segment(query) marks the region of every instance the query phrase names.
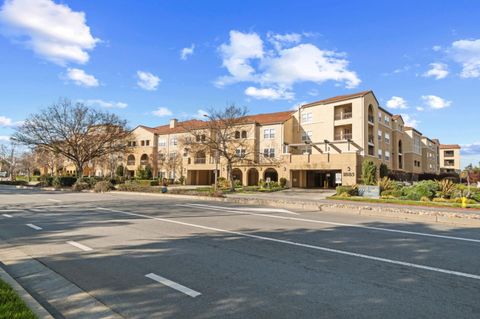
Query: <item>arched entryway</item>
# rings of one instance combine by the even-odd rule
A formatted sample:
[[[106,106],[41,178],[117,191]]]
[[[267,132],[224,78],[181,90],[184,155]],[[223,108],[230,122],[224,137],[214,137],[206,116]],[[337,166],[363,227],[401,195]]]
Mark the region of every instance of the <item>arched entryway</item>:
[[[257,169],[255,168],[250,168],[247,173],[248,181],[247,180],[248,186],[257,186],[259,181],[259,173]]]
[[[234,179],[235,184],[242,184],[243,179],[243,175],[242,171],[238,168],[234,168],[232,171],[233,181]]]
[[[273,168],[269,168],[265,170],[264,175],[264,180],[266,183],[269,179],[270,181],[271,182],[278,182],[278,175],[277,171]]]

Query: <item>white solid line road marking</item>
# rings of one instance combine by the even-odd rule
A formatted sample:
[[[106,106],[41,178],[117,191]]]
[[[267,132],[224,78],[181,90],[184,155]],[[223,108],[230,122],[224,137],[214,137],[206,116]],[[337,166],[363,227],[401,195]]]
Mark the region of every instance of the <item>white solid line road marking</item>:
[[[281,243],[294,246],[307,248],[355,257],[397,265],[419,269],[426,270],[469,278],[480,280],[480,275],[471,274],[457,271],[417,264],[368,255],[330,248],[295,242],[287,240],[276,239],[274,238],[227,230],[184,222],[150,216],[142,214],[134,213],[101,207],[97,207],[97,209],[134,216],[157,220],[163,222],[176,224],[208,230],[218,232],[225,233],[262,240],[267,241]]]
[[[35,230],[42,230],[42,228],[33,224],[27,224],[25,225]]]
[[[446,239],[473,242],[480,243],[480,239],[476,239],[460,237],[434,234],[430,233],[424,233],[411,231],[392,229],[352,224],[350,224],[333,222],[300,218],[292,217],[281,216],[268,214],[263,214],[247,213],[252,215],[273,218],[306,222],[315,223],[326,224],[338,226],[352,227],[372,230],[406,234],[413,235]],[[229,211],[230,208],[226,207],[216,206],[212,205],[196,204],[176,204],[179,206],[183,206],[199,208],[208,208],[213,210],[224,211]]]
[[[153,273],[148,274],[144,276],[147,277],[164,285],[174,289],[194,298],[202,294],[198,292],[182,285],[172,281],[168,279]]]
[[[51,198],[47,199],[48,201],[57,202],[61,202],[61,200],[53,199],[49,199]]]
[[[8,218],[12,218],[12,215],[6,214],[2,214],[3,216]]]
[[[92,251],[93,249],[87,246],[77,242],[73,241],[67,241],[66,243],[76,247],[84,251]]]

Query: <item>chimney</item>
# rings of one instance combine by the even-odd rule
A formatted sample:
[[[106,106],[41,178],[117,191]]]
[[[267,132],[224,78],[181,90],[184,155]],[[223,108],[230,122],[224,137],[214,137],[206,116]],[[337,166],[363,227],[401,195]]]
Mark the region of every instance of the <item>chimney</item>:
[[[175,128],[177,125],[178,120],[176,119],[172,119],[171,118],[169,127],[171,128]]]

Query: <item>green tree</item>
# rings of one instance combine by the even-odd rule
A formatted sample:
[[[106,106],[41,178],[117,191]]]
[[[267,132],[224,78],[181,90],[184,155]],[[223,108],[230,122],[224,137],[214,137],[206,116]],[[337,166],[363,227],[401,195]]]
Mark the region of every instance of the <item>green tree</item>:
[[[387,177],[389,173],[389,171],[388,167],[385,163],[381,163],[379,169],[380,178]]]
[[[123,177],[124,175],[124,167],[123,165],[119,165],[116,169],[116,176],[119,177]]]
[[[362,180],[365,185],[376,185],[376,176],[377,168],[374,162],[370,160],[364,160],[362,164]]]

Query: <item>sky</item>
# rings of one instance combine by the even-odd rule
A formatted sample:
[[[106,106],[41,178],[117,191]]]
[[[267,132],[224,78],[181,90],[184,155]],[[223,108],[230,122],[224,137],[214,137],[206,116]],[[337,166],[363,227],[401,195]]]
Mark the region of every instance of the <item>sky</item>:
[[[18,0],[0,0],[0,141],[7,142],[8,138],[27,116],[64,98],[116,113],[127,120],[132,128],[140,124],[150,126],[165,124],[171,119],[201,118],[211,108],[221,108],[232,103],[247,107],[251,114],[293,109],[304,103],[365,90],[373,90],[381,105],[394,114],[401,114],[406,122],[431,138],[438,138],[443,144],[460,144],[462,148],[462,166],[480,162],[480,21],[478,17],[480,2],[476,1],[252,1],[248,0],[236,1],[142,1],[104,0],[100,1]]]

